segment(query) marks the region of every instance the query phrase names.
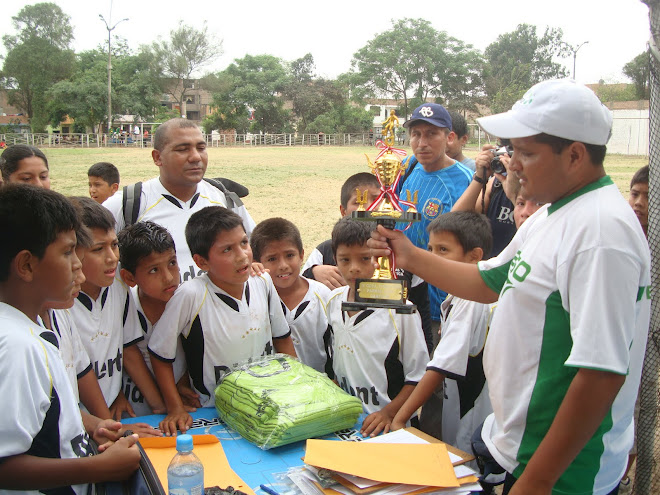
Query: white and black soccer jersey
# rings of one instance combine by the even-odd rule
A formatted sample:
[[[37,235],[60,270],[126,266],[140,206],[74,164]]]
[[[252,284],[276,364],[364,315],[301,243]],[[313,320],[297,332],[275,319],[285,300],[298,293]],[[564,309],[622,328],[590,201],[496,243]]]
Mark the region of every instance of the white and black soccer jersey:
[[[491,318],[496,304],[483,304],[466,300],[449,295],[441,305],[442,321],[442,336],[426,369],[441,373],[447,377],[444,383],[444,396],[442,412],[442,440],[467,452],[471,452],[471,437],[476,429],[492,411],[483,366],[483,351]]]
[[[181,202],[176,198],[161,184],[160,179],[156,177],[143,183],[142,188],[138,221],[152,221],[168,229],[175,241],[178,264],[181,270],[181,278],[184,282],[198,275],[201,271],[194,262],[185,238],[185,227],[191,215],[207,206],[227,206],[226,199],[224,193],[214,186],[203,180],[197,185],[197,191],[188,202]],[[117,233],[125,226],[123,214],[123,191],[121,190],[103,202],[103,206],[109,209],[115,218]],[[249,235],[256,225],[243,205],[232,210],[242,217],[245,230]]]
[[[290,336],[290,330],[283,313],[279,297],[269,275],[249,277],[240,300],[234,298],[211,282],[208,274],[204,273],[194,279],[181,285],[168,303],[162,316],[155,326],[147,347],[154,357],[170,363],[175,359],[177,339],[181,337],[192,385],[199,395],[203,407],[213,406],[215,389],[220,373],[239,363],[265,355],[273,353],[273,338],[282,338]]]
[[[51,324],[51,329],[46,329],[41,333],[41,337],[56,346],[59,350],[77,402],[79,402],[79,393],[77,380],[92,371],[91,363],[70,313],[67,309],[48,310]]]
[[[90,360],[105,400],[108,406],[113,403],[122,387],[123,349],[140,341],[143,337],[132,297],[126,285],[117,277],[110,287],[102,288],[96,301],[81,291],[70,311]]]
[[[153,373],[148,348],[149,339],[153,331],[153,326],[144,313],[142,308],[137,286],[129,289],[131,292],[141,331],[144,338],[137,343],[137,345],[149,370]],[[153,414],[142,393],[129,376],[124,369],[122,390],[136,415],[141,416]],[[175,381],[178,382],[185,372],[186,368],[185,358],[183,352],[181,341],[177,338],[177,351],[176,358],[173,364],[173,369]]]
[[[551,425],[573,379],[580,368],[595,369],[627,376],[611,408],[593,436],[554,486],[558,493],[571,494],[584,493],[607,494],[617,486],[626,468],[629,451],[633,442],[633,410],[638,389],[649,323],[650,301],[650,257],[646,238],[635,215],[609,177],[605,176],[571,195],[539,210],[524,223],[509,245],[496,258],[478,263],[485,283],[500,295],[486,343],[484,365],[494,412],[484,423],[482,436],[495,461],[518,478]]]
[[[3,401],[3,415],[0,424],[0,459],[21,454],[26,454],[39,457],[69,459],[89,456],[89,438],[84,429],[80,412],[57,348],[39,337],[44,329],[33,322],[17,309],[4,303],[0,303],[0,395]],[[87,484],[59,488],[57,493],[82,495],[87,493]],[[38,490],[22,490],[21,493],[40,494]],[[16,494],[16,491],[0,490],[2,494]]]
[[[422,330],[420,317],[417,313],[409,314],[398,314],[393,310],[378,308],[364,310],[351,317],[340,309],[342,302],[347,301],[349,286],[333,290],[326,307],[329,326],[328,351],[334,378],[343,389],[363,402],[364,411],[369,414],[380,410],[394,399],[405,385],[416,385],[424,374],[429,357]]]
[[[321,372],[325,372],[325,365],[327,361],[327,356],[324,341],[324,337],[328,324],[325,308],[325,303],[328,299],[331,291],[324,285],[314,280],[305,279],[309,285],[308,290],[302,301],[294,309],[289,310],[283,302],[282,307],[287,321],[290,327],[292,340],[299,360],[305,364]]]

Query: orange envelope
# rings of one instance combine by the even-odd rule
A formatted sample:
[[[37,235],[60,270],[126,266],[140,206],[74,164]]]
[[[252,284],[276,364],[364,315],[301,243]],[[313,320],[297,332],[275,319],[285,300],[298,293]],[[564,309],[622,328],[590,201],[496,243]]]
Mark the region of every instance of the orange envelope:
[[[194,454],[199,458],[204,466],[204,487],[218,486],[224,488],[231,486],[250,495],[255,495],[251,488],[231,469],[219,440],[213,435],[193,435]],[[168,493],[167,476],[167,467],[176,453],[176,437],[156,437],[152,438],[141,438],[139,441],[153,465],[166,493]]]
[[[305,463],[315,467],[328,469],[342,473],[350,474],[381,482],[442,487],[458,487],[459,483],[457,479],[445,445],[441,443],[417,444],[396,444],[357,442],[345,442],[309,439],[306,445]]]

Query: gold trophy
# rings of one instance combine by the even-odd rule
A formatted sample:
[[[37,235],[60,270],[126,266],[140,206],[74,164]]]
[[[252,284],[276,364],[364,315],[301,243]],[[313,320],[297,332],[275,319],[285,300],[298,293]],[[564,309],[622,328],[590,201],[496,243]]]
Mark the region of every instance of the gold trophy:
[[[392,111],[389,117],[383,124],[384,142],[379,140],[375,145],[381,149],[374,163],[367,157],[368,164],[372,172],[377,178],[381,186],[381,192],[371,205],[365,208],[367,194],[361,195],[359,189],[357,193],[359,208],[350,215],[353,219],[372,222],[382,225],[389,229],[394,229],[396,222],[413,223],[421,220],[421,214],[417,211],[413,202],[400,200],[396,193],[396,186],[407,165],[402,163],[401,157],[405,156],[405,151],[393,147],[395,138],[395,129],[398,125],[398,119]],[[355,302],[342,302],[342,311],[355,311],[373,307],[380,307],[394,309],[399,313],[414,313],[417,306],[406,304],[408,292],[407,281],[396,278],[394,256],[378,257],[379,266],[371,279],[356,279]],[[408,206],[407,212],[402,210],[401,204]]]

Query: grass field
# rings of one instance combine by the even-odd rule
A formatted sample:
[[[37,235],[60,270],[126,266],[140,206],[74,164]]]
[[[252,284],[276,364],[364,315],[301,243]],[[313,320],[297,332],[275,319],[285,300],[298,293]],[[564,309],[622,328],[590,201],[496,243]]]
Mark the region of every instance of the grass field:
[[[310,253],[316,245],[329,237],[333,225],[339,217],[339,198],[341,186],[346,178],[355,173],[369,171],[364,154],[368,154],[373,161],[377,153],[374,147],[255,147],[209,148],[209,161],[207,177],[228,177],[249,187],[250,195],[244,199],[248,210],[256,222],[275,216],[281,216],[294,222],[300,228],[306,253]],[[118,167],[123,185],[151,178],[159,174],[148,149],[132,148],[54,149],[44,149],[50,164],[53,189],[67,195],[88,195],[86,170],[97,161],[110,161]],[[629,191],[629,180],[637,169],[648,163],[648,158],[641,156],[611,155],[606,158],[605,168],[624,195]],[[465,154],[474,157],[478,151],[469,149]]]

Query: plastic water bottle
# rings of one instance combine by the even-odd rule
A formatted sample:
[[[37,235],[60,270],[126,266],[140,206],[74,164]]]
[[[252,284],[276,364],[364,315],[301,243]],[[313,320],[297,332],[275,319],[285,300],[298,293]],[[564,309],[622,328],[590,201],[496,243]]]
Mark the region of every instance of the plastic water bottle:
[[[168,484],[168,490],[170,495],[203,495],[204,491],[204,479],[203,466],[200,460],[193,452],[193,439],[191,435],[186,434],[177,436],[176,447],[177,453],[169,464],[167,472]]]

